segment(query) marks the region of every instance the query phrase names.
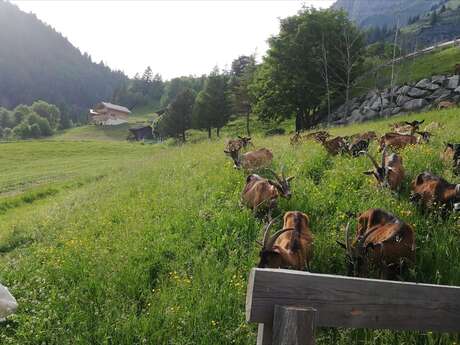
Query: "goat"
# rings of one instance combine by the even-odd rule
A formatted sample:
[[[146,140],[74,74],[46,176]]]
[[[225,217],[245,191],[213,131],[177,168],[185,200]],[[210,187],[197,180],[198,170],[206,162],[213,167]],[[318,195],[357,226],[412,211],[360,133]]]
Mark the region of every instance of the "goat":
[[[317,131],[319,132],[314,132],[307,135],[306,135],[305,139],[307,140],[312,139],[320,143],[321,143],[327,140],[327,139],[332,136],[326,131]]]
[[[350,222],[348,222],[345,232],[345,244],[336,242],[346,250],[346,254],[348,270],[348,275],[363,277],[367,277],[369,273],[369,264],[380,268],[380,277],[386,279],[391,278],[396,272],[400,272],[404,261],[415,262],[415,233],[412,227],[385,210],[379,209],[369,209],[363,213],[358,217],[358,221],[356,235],[353,242],[350,241],[349,234]]]
[[[382,151],[384,147],[390,147],[396,150],[401,149],[407,146],[408,145],[414,145],[418,142],[416,137],[412,135],[403,135],[396,133],[386,133],[385,135],[380,138],[379,147],[380,145],[379,149],[380,153]]]
[[[404,121],[404,122],[397,123],[390,125],[390,126],[395,133],[405,135],[412,135],[417,131],[419,130],[420,125],[424,123],[425,119],[421,121],[415,120],[411,122]]]
[[[281,177],[272,171],[270,169],[276,180],[267,179],[255,174],[249,175],[246,180],[246,184],[241,195],[243,202],[254,211],[267,206],[270,210],[276,207],[276,201],[280,196],[290,200],[291,194],[289,182],[294,178],[293,176],[286,178],[283,171]]]
[[[343,137],[338,136],[333,139],[329,140],[320,139],[322,140],[321,142],[324,147],[329,154],[333,155],[337,155],[340,153],[346,152],[347,150],[347,145]]]
[[[460,211],[460,184],[455,185],[448,182],[444,179],[429,172],[426,172],[419,174],[411,184],[412,193],[410,198],[412,202],[420,203],[424,210],[431,209],[436,204],[441,206],[445,210],[452,209],[456,211]]]
[[[16,300],[9,291],[8,288],[0,284],[0,322],[5,321],[6,317],[10,315],[15,313],[18,307],[18,304]]]
[[[358,156],[364,152],[367,152],[369,147],[370,142],[369,139],[364,139],[358,138],[353,141],[347,146],[347,150],[353,157],[357,157]]]
[[[451,101],[449,101],[445,100],[438,103],[437,109],[439,110],[452,108],[457,106],[457,104]]]
[[[460,75],[460,64],[455,64],[454,69],[454,74],[456,75]]]
[[[372,162],[375,168],[373,171],[364,172],[364,174],[369,175],[374,175],[380,185],[384,187],[389,187],[391,190],[396,191],[399,189],[402,182],[405,174],[403,166],[403,162],[402,158],[398,155],[394,153],[388,156],[386,153],[386,147],[385,147],[382,154],[381,166],[379,166],[375,159],[367,152],[361,152],[367,155]]]
[[[227,143],[225,151],[229,152],[234,151],[238,151],[245,148],[250,145],[254,146],[251,141],[251,137],[244,137],[238,136],[237,139],[230,139]]]
[[[459,175],[460,175],[460,144],[458,143],[453,144],[451,143],[445,143],[445,148],[441,155],[441,157],[446,163],[451,164],[452,164],[454,174]]]
[[[308,216],[301,212],[295,211],[285,212],[283,228],[270,237],[270,228],[273,224],[273,220],[265,226],[264,231],[263,243],[259,243],[262,247],[260,254],[260,261],[258,265],[259,268],[291,268],[297,270],[310,270],[310,265],[313,255],[313,236],[310,229],[310,224]]]
[[[242,168],[245,170],[256,170],[261,168],[270,166],[273,158],[273,154],[270,150],[265,148],[262,148],[257,150],[248,152],[244,154],[240,154],[240,150],[234,151],[230,151],[224,150],[225,153],[230,155],[234,162],[234,168]]]

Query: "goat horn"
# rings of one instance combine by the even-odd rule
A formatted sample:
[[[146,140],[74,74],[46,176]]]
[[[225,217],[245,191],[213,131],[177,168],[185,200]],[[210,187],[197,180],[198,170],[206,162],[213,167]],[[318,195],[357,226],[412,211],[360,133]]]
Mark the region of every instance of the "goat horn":
[[[278,182],[281,182],[281,180],[277,174],[271,169],[267,169],[267,171],[269,171],[275,178]]]
[[[264,230],[263,243],[262,241],[263,247],[263,248],[267,248],[267,245],[269,241],[269,236],[270,228],[273,224],[275,220],[276,219],[273,219],[265,226]]]
[[[361,154],[365,154],[370,159],[374,165],[376,169],[379,169],[380,168],[377,163],[375,159],[366,151],[360,151]]]
[[[270,239],[265,249],[269,249],[272,248],[279,236],[280,236],[284,233],[288,231],[292,231],[296,229],[293,228],[285,228],[276,232]]]
[[[385,145],[382,152],[382,156],[381,167],[383,168],[385,165],[385,161],[387,149],[387,145]]]
[[[346,226],[345,233],[345,237],[346,251],[349,252],[350,250],[350,244],[349,235],[350,221],[348,221]]]

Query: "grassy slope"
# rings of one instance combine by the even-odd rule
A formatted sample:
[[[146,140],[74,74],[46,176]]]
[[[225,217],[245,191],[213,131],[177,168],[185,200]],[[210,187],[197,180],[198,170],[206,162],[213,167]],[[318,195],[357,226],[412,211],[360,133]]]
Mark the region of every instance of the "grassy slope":
[[[455,66],[460,60],[460,47],[452,47],[445,49],[439,49],[432,53],[421,56],[415,59],[407,60],[395,67],[395,85],[401,85],[408,82],[418,81],[428,76],[443,74],[452,74]],[[375,88],[375,76],[369,76],[361,80],[355,88],[354,93],[355,95],[359,95],[370,89]],[[379,71],[379,78],[383,79],[386,86],[390,86],[391,74],[391,66],[387,66]]]
[[[0,145],[2,167],[0,203],[32,195],[0,212],[0,281],[10,287],[20,304],[20,311],[6,324],[0,325],[0,344],[255,344],[255,328],[244,322],[245,281],[249,270],[257,261],[256,239],[260,237],[260,224],[238,201],[246,174],[234,170],[230,161],[222,153],[224,142],[220,140],[167,148],[163,145],[95,142],[22,142]],[[436,136],[432,145],[409,148],[403,152],[407,174],[404,191],[400,197],[375,187],[373,180],[361,174],[371,166],[367,158],[328,157],[322,148],[314,142],[292,149],[287,136],[266,138],[255,136],[255,145],[273,148],[275,156],[274,168],[284,167],[296,176],[292,188],[295,196],[289,201],[281,201],[279,210],[301,210],[310,215],[315,236],[315,257],[312,267],[313,272],[344,274],[345,270],[343,254],[334,241],[343,237],[342,229],[347,211],[362,211],[370,207],[384,207],[416,226],[419,262],[406,278],[414,281],[460,285],[460,228],[456,219],[441,220],[436,215],[422,216],[408,201],[408,183],[419,171],[430,170],[458,183],[438,157],[443,140],[460,138],[458,109],[417,116],[447,124],[445,133]],[[388,344],[453,344],[459,338],[444,335],[397,333],[381,331],[324,331],[319,332],[319,344]],[[334,129],[336,135],[372,129],[385,132],[393,119]],[[54,191],[34,198],[37,187]]]

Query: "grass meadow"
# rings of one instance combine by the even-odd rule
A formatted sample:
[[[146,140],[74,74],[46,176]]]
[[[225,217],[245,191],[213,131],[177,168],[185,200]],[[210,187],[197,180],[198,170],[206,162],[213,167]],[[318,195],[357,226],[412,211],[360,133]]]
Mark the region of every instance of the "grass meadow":
[[[108,344],[172,344],[177,345],[256,344],[256,327],[245,322],[244,313],[246,282],[249,271],[258,261],[258,247],[255,241],[261,238],[261,222],[239,203],[246,175],[233,169],[231,160],[223,154],[225,138],[209,141],[205,139],[182,145],[158,144],[154,145],[102,140],[63,140],[65,133],[58,140],[0,143],[0,281],[8,286],[20,304],[19,312],[0,326],[0,344]],[[460,224],[453,214],[444,220],[436,214],[423,215],[408,201],[410,181],[420,172],[428,170],[456,183],[460,181],[439,158],[443,141],[460,141],[460,110],[454,109],[331,129],[333,134],[349,134],[369,130],[384,133],[391,122],[415,118],[446,124],[446,130],[436,132],[431,144],[411,147],[402,151],[407,175],[400,195],[378,188],[372,179],[361,172],[371,168],[371,162],[365,157],[328,156],[321,146],[311,141],[295,148],[290,145],[288,136],[267,137],[255,134],[253,140],[256,146],[272,148],[274,155],[274,168],[296,176],[292,184],[293,198],[280,201],[278,213],[290,210],[301,210],[310,216],[316,243],[312,271],[320,273],[345,274],[344,254],[334,241],[343,239],[347,212],[360,212],[372,207],[383,207],[415,226],[417,239],[417,264],[404,276],[407,281],[454,285],[460,285]],[[459,336],[443,334],[323,329],[318,334],[318,344],[406,345],[410,344],[451,345],[460,343]],[[228,128],[226,133],[234,133],[240,124]],[[377,147],[374,142],[371,150],[375,155]]]

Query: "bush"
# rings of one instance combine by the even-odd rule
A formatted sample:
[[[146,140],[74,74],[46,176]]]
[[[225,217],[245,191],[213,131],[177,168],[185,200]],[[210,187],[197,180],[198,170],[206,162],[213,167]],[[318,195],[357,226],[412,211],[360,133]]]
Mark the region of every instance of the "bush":
[[[285,130],[284,128],[273,128],[271,129],[270,129],[265,132],[265,136],[283,135],[284,135],[286,131]]]
[[[30,136],[30,127],[27,122],[23,122],[13,128],[13,135],[19,138],[24,139],[29,138]]]
[[[37,123],[35,123],[30,126],[30,137],[33,138],[39,138],[41,136],[41,132],[40,127]]]

